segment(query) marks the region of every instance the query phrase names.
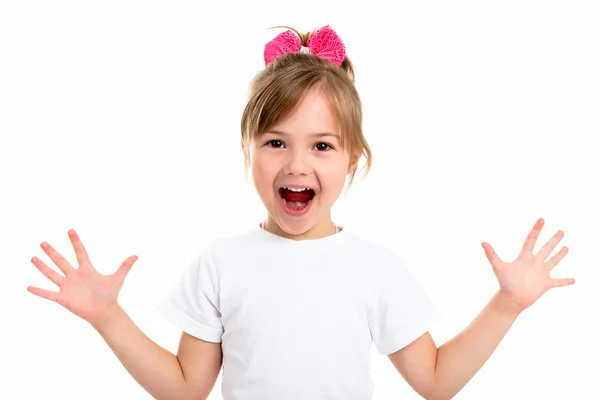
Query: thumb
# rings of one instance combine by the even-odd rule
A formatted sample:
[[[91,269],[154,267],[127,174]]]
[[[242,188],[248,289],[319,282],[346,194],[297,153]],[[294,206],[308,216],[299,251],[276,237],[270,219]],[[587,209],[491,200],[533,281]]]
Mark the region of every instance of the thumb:
[[[501,261],[494,250],[490,244],[486,242],[482,242],[481,244],[485,252],[486,256],[488,260],[492,265],[494,267],[495,267],[502,262]]]
[[[139,258],[138,256],[130,256],[122,263],[114,274],[119,280],[120,281],[124,281],[124,280],[128,274],[131,269],[133,265]]]

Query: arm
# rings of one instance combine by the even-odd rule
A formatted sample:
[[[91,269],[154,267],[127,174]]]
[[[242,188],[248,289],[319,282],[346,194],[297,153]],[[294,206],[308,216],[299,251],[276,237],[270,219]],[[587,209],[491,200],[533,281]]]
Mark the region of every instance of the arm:
[[[406,347],[388,356],[393,365],[415,391],[426,399],[450,399],[454,396],[464,387],[486,362],[510,328],[521,311],[497,293],[469,326],[448,342],[437,349],[429,333],[424,335]]]
[[[87,322],[96,329],[134,379],[157,400],[197,400],[206,398],[213,387],[221,366],[221,344],[206,342],[182,333],[177,357],[147,337],[122,309],[117,301],[119,292],[128,273],[138,256],[127,257],[115,273],[108,275],[101,274],[94,268],[82,243],[75,231],[70,229],[69,234],[79,265],[78,269],[71,265],[65,258],[46,242],[41,243],[42,248],[64,275],[60,274],[36,257],[31,258],[32,263],[51,281],[59,287],[59,292],[29,286],[28,290],[33,294],[59,304]]]
[[[211,343],[196,338],[185,333],[182,334],[177,357],[148,338],[121,308],[117,305],[101,322],[93,325],[132,377],[150,394],[158,400],[206,399],[210,393],[218,376],[221,366],[222,356],[220,343]]]
[[[462,389],[489,358],[521,312],[531,306],[549,289],[574,284],[574,278],[554,279],[548,274],[567,254],[568,248],[564,247],[548,260],[547,259],[565,234],[559,230],[534,256],[533,249],[544,223],[544,219],[539,219],[527,237],[518,258],[510,263],[502,262],[488,243],[481,243],[499,283],[500,289],[471,324],[455,337],[437,349],[431,337],[428,333],[402,349],[388,356],[399,372],[416,391],[427,399],[450,399]]]

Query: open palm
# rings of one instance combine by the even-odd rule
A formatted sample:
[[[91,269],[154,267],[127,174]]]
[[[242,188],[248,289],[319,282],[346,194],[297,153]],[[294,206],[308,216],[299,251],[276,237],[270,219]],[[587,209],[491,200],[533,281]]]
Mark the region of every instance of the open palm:
[[[540,217],[528,235],[517,259],[510,263],[500,260],[489,243],[483,242],[482,246],[492,267],[500,286],[500,291],[516,304],[519,308],[523,310],[529,307],[543,295],[549,289],[574,284],[575,280],[571,278],[564,278],[558,279],[550,277],[550,271],[567,255],[568,247],[564,247],[546,262],[546,260],[564,236],[564,232],[560,230],[540,249],[538,253],[534,255],[534,248],[545,221]]]
[[[110,308],[117,305],[118,294],[131,267],[138,258],[137,256],[131,256],[124,261],[115,273],[108,275],[103,275],[95,270],[83,245],[76,232],[71,229],[68,233],[74,249],[79,266],[75,268],[59,253],[48,243],[42,242],[41,247],[64,275],[60,274],[36,257],[31,258],[32,263],[51,281],[59,287],[59,292],[47,290],[32,286],[27,287],[28,291],[40,297],[56,302],[78,316],[92,324],[96,323]]]

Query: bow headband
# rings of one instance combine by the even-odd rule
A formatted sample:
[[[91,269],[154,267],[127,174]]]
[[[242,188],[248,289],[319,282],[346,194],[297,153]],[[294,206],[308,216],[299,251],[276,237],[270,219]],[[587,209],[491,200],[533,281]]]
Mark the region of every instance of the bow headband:
[[[265,65],[267,66],[280,56],[289,52],[308,52],[321,58],[329,61],[339,67],[342,63],[345,57],[345,46],[335,31],[334,31],[327,25],[315,31],[310,37],[306,43],[306,47],[302,46],[300,40],[296,34],[290,30],[281,33],[265,45],[264,54]]]

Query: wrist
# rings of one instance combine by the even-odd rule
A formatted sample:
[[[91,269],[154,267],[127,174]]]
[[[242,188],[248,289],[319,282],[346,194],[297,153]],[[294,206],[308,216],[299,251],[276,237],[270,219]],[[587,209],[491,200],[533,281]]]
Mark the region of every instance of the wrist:
[[[513,301],[512,301],[508,295],[499,290],[492,299],[491,304],[494,309],[499,313],[509,318],[516,319],[524,310],[523,308]]]
[[[105,330],[117,320],[124,312],[124,311],[117,302],[107,307],[94,318],[88,321],[92,326],[96,330],[100,333]]]

